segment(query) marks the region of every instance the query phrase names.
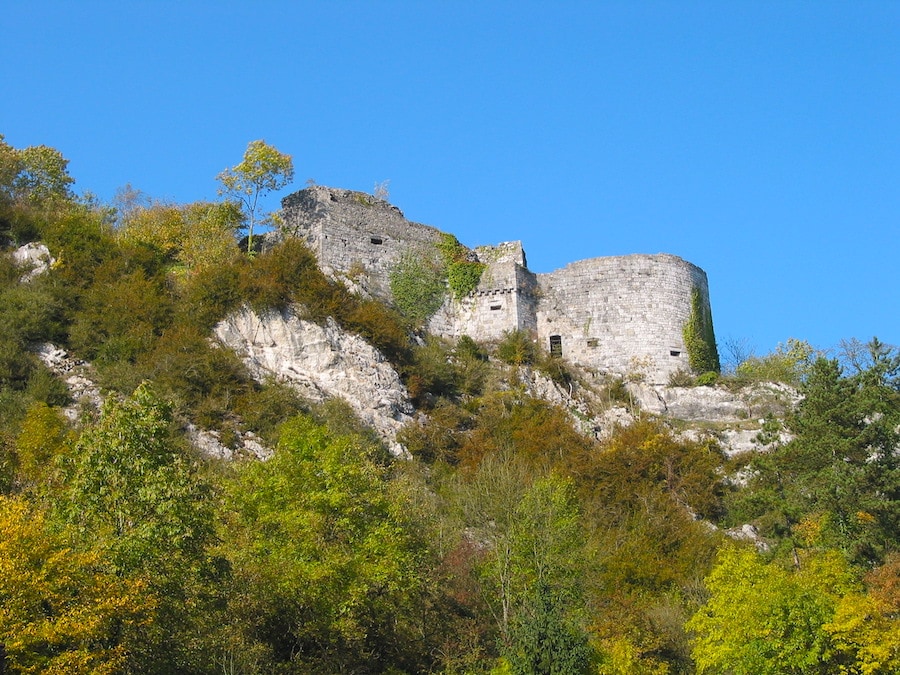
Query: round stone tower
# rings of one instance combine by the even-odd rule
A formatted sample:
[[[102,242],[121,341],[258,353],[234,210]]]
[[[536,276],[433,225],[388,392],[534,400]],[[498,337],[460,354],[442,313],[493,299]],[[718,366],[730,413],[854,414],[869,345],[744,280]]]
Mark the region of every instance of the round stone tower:
[[[643,377],[652,383],[665,383],[674,371],[690,369],[682,330],[692,314],[692,296],[697,292],[703,312],[709,312],[708,278],[702,269],[676,256],[665,254],[592,258],[573,263],[551,273],[537,275],[538,286],[536,312],[538,338],[546,349],[576,363],[602,371]]]

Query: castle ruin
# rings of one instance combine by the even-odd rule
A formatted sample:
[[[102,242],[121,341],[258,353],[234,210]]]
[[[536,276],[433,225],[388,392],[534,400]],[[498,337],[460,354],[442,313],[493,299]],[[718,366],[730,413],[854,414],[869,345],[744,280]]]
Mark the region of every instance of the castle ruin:
[[[508,331],[523,330],[531,332],[546,350],[581,366],[601,372],[642,375],[651,383],[666,383],[673,372],[690,370],[683,332],[699,297],[703,312],[709,314],[708,282],[704,270],[676,256],[667,254],[600,257],[577,261],[553,272],[540,274],[529,271],[521,242],[511,242],[468,250],[469,257],[486,265],[476,289],[459,299],[448,296],[425,327],[432,333],[452,339],[467,335],[478,341],[495,341]],[[350,279],[364,292],[391,301],[390,275],[405,254],[435,249],[443,234],[434,227],[408,221],[397,207],[365,193],[314,186],[285,197],[281,205],[285,231],[305,240],[317,257],[321,268],[330,275]]]

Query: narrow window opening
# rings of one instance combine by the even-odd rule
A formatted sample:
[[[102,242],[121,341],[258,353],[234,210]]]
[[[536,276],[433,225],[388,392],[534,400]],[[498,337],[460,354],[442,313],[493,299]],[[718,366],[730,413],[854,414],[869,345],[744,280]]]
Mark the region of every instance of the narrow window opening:
[[[382,245],[383,243],[383,238],[373,237],[370,240],[371,243],[375,245]]]
[[[678,357],[681,355],[681,351],[679,350],[670,350],[670,356],[674,357]]]
[[[551,356],[556,357],[561,357],[563,352],[562,351],[562,341],[561,336],[557,335],[549,337],[550,347],[550,352]]]
[[[502,304],[493,304],[495,305],[490,305],[490,310],[493,311],[502,309]]]

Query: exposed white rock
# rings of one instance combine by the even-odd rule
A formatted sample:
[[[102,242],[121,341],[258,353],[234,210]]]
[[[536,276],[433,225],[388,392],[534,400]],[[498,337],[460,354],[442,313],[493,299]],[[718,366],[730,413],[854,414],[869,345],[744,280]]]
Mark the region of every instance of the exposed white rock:
[[[715,427],[714,433],[709,429],[695,428],[682,432],[682,436],[696,441],[705,434],[713,433],[726,455],[731,456],[752,451],[765,451],[777,444],[786,442],[791,438],[785,431],[780,432],[775,439],[763,443],[758,438],[768,415],[780,419],[800,401],[800,395],[793,388],[777,383],[756,383],[735,390],[719,386],[677,387],[657,386],[640,383],[628,383],[627,389],[642,410],[668,418],[701,425],[711,425]]]
[[[725,534],[733,539],[752,542],[759,552],[767,552],[770,548],[769,544],[760,536],[756,527],[750,524],[744,524],[744,525],[726,530]]]
[[[29,269],[21,278],[21,281],[26,282],[47,271],[56,261],[51,255],[49,249],[43,243],[29,243],[20,247],[13,252],[13,258],[18,266]]]
[[[252,375],[260,381],[273,376],[296,387],[305,397],[319,401],[334,397],[345,399],[363,422],[375,429],[395,455],[406,456],[406,451],[396,440],[396,434],[412,417],[414,410],[407,392],[398,375],[382,354],[360,337],[344,331],[330,318],[324,327],[299,318],[293,310],[271,311],[261,316],[247,307],[225,319],[215,327],[214,334],[224,345],[234,350],[244,361]]]
[[[219,433],[215,431],[205,430],[188,423],[185,428],[188,438],[193,445],[203,453],[208,456],[220,459],[231,460],[240,455],[242,450],[245,456],[252,456],[264,461],[272,457],[274,453],[272,449],[265,446],[257,436],[249,432],[241,434],[239,440],[242,447],[237,451],[221,442]]]
[[[63,414],[72,422],[77,421],[85,411],[96,412],[100,410],[103,400],[100,390],[89,376],[91,372],[91,367],[87,362],[70,357],[66,351],[50,343],[45,343],[40,345],[35,349],[35,353],[48,369],[59,377],[66,383],[72,398],[75,403],[63,409]]]
[[[685,421],[732,422],[762,417],[768,414],[782,415],[799,401],[799,396],[795,390],[785,385],[776,383],[760,383],[734,390],[718,387],[680,387],[656,386],[639,383],[629,383],[628,389],[643,410]]]

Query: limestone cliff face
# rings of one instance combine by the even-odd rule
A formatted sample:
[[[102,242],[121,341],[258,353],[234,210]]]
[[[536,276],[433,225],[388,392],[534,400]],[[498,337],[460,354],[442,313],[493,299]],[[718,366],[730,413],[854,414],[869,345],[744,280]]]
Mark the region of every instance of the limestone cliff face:
[[[234,350],[244,361],[253,376],[260,380],[270,377],[289,383],[311,400],[319,401],[334,397],[342,398],[350,405],[363,422],[372,427],[384,440],[393,454],[404,455],[405,451],[396,441],[396,433],[415,413],[408,394],[398,375],[382,354],[358,336],[343,331],[331,320],[324,326],[303,320],[293,311],[272,311],[260,315],[246,308],[221,321],[214,329],[215,336],[226,346]]]

